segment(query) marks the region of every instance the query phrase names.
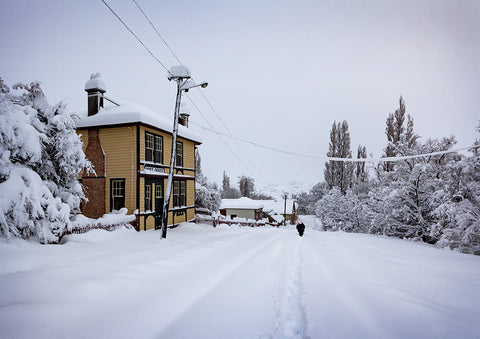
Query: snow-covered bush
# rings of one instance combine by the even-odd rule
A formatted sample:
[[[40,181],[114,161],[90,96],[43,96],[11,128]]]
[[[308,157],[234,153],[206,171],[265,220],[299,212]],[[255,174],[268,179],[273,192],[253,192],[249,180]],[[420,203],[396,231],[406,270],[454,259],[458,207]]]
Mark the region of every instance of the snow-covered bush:
[[[217,212],[221,204],[221,194],[216,184],[214,183],[209,183],[207,179],[203,174],[201,168],[201,158],[197,149],[195,155],[196,179],[196,183],[195,206],[198,208],[205,208],[212,212]]]
[[[338,187],[334,187],[317,202],[315,212],[322,222],[324,230],[340,230],[348,232],[367,232],[369,224],[364,202],[360,200],[356,194],[349,189],[344,196]]]
[[[37,237],[41,243],[57,243],[65,230],[71,226],[70,211],[79,207],[83,194],[81,186],[76,179],[82,168],[90,166],[82,150],[81,142],[75,131],[75,116],[67,111],[65,104],[49,105],[38,82],[15,85],[11,91],[0,78],[0,233],[3,238],[18,237],[24,238]]]
[[[218,211],[221,204],[221,195],[218,189],[215,184],[211,184],[206,182],[200,183],[197,180],[196,187],[197,189],[195,199],[195,206],[201,208],[205,208],[210,211],[214,212]]]
[[[460,160],[451,161],[445,168],[443,175],[443,179],[444,184],[436,193],[435,198],[441,202],[437,208],[433,212],[438,219],[432,228],[432,233],[439,237],[437,247],[448,247],[452,249],[457,249],[466,253],[472,253],[480,255],[480,158],[478,152],[472,157],[464,157]]]

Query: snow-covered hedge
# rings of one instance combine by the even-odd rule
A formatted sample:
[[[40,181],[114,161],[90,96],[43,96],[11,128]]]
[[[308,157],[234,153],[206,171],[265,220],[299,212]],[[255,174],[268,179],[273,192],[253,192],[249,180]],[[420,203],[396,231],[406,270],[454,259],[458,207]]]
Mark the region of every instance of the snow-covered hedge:
[[[127,208],[123,208],[119,211],[106,214],[102,217],[98,219],[94,219],[86,217],[80,214],[75,216],[72,221],[72,228],[66,231],[65,234],[79,234],[87,232],[93,229],[102,229],[110,231],[118,227],[126,227],[130,228],[136,219],[135,214],[127,215]]]

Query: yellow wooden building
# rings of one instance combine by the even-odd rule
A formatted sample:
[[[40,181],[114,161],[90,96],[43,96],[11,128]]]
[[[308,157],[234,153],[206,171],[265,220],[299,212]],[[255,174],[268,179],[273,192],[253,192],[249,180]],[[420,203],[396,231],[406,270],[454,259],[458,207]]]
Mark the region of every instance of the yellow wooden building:
[[[140,105],[129,103],[116,103],[103,96],[107,88],[98,74],[92,76],[85,86],[88,96],[88,116],[81,118],[77,123],[77,131],[81,136],[86,156],[94,166],[94,173],[84,171],[81,175],[81,181],[88,201],[82,202],[82,212],[86,217],[98,218],[111,211],[126,208],[128,213],[137,215],[137,230],[146,230],[160,227],[170,159],[171,160],[173,116],[169,118]],[[182,115],[179,128],[172,190],[169,209],[168,224],[172,225],[194,219],[195,211],[195,147],[202,143],[200,137],[188,129],[188,115]],[[112,101],[108,108],[103,106],[106,100]]]

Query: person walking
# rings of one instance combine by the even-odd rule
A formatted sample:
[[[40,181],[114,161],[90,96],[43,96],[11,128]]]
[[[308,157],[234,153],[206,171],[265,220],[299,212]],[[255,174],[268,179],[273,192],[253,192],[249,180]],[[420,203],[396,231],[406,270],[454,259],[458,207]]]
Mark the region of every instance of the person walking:
[[[299,221],[299,222],[296,227],[297,231],[298,231],[299,235],[300,236],[302,237],[304,233],[305,229],[305,226],[302,221]]]

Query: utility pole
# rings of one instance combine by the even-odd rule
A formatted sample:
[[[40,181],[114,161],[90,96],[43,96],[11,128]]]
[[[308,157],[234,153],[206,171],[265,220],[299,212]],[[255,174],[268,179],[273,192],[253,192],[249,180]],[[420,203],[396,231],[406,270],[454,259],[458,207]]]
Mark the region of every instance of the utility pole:
[[[284,201],[284,218],[283,225],[286,226],[286,202],[288,195],[286,194],[283,195]]]
[[[167,184],[161,222],[162,223],[161,227],[162,231],[162,238],[166,238],[168,221],[168,216],[174,171],[174,166],[176,154],[176,145],[178,130],[179,110],[180,112],[181,97],[182,91],[188,92],[189,89],[200,86],[203,88],[207,87],[208,83],[204,82],[197,85],[191,78],[191,73],[189,68],[183,65],[179,65],[177,66],[172,66],[168,74],[168,80],[175,80],[177,83],[177,91],[175,107],[172,137],[172,147],[170,163]]]

